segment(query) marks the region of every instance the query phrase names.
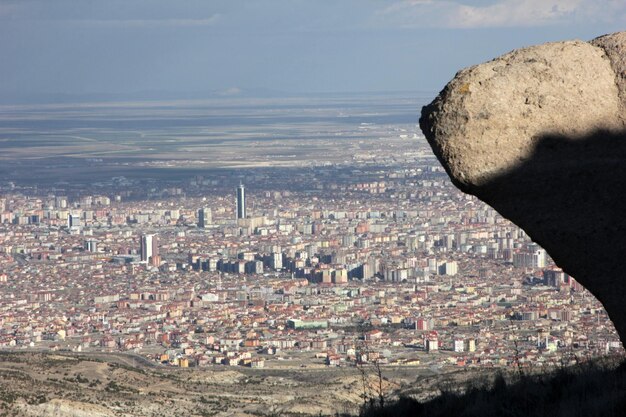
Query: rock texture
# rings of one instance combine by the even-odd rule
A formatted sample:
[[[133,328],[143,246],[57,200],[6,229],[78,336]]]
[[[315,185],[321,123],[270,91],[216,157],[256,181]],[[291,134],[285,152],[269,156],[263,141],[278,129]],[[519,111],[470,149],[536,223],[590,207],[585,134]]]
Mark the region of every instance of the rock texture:
[[[626,345],[626,272],[622,260],[626,246],[626,31],[597,38],[591,42],[573,41],[552,43],[516,50],[487,63],[461,70],[432,103],[422,109],[420,125],[432,148],[454,182],[461,190],[476,195],[518,225],[547,250],[558,265],[584,285],[604,304],[620,335],[622,343]]]
[[[53,399],[50,401],[37,405],[21,404],[18,408],[21,415],[27,417],[114,417],[117,415],[110,410],[102,406],[88,403],[59,399]]]
[[[616,76],[616,83],[619,91],[619,95],[622,103],[622,112],[624,112],[626,107],[626,32],[622,32],[604,36],[597,38],[591,42],[594,45],[603,49],[607,55],[611,63],[611,65]]]

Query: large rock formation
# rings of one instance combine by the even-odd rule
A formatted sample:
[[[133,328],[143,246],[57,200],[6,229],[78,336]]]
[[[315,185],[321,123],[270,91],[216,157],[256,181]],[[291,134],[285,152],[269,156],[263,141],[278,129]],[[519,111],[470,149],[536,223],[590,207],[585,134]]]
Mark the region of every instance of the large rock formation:
[[[622,256],[626,255],[626,31],[597,38],[591,42],[573,41],[552,43],[516,50],[486,63],[461,70],[432,103],[423,108],[419,124],[434,151],[457,187],[482,199],[526,231],[530,237],[544,247],[559,266],[589,289],[604,305],[619,333],[622,343],[626,346],[626,265],[622,264]]]

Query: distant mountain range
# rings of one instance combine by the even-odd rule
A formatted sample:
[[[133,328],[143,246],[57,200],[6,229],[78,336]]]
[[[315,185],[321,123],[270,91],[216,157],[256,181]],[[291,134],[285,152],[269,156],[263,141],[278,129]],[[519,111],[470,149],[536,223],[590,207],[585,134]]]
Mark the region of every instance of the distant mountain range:
[[[234,87],[226,89],[194,91],[186,91],[146,90],[142,91],[109,93],[100,92],[78,93],[48,93],[0,92],[0,104],[40,104],[129,101],[178,100],[206,99],[217,98],[284,98],[308,96],[324,97],[343,96],[370,96],[406,94],[418,97],[423,96],[432,97],[436,93],[431,91],[419,91],[341,92],[290,92],[260,88],[243,89]]]

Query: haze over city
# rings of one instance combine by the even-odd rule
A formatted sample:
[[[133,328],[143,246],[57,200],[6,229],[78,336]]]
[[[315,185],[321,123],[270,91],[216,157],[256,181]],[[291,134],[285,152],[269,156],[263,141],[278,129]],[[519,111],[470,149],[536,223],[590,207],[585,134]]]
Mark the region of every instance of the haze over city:
[[[583,0],[376,1],[370,0],[323,1],[0,0],[0,363],[0,410],[17,415],[102,416],[252,416],[355,415],[404,397],[428,402],[449,391],[460,392],[478,381],[500,381],[500,387],[558,369],[605,360],[609,368],[625,357],[620,338],[603,305],[525,232],[482,201],[456,189],[418,126],[419,113],[460,69],[533,44],[576,38],[586,40],[620,29],[626,19],[626,2]]]

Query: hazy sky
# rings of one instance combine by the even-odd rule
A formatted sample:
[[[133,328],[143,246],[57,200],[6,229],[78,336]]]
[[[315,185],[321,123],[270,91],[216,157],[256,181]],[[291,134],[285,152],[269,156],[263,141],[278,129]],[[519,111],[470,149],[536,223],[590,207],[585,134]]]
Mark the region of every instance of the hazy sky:
[[[518,47],[550,41],[574,38],[589,39],[602,34],[626,29],[626,0],[234,0],[0,0],[0,93],[112,93],[147,90],[188,91],[254,89],[267,89],[291,92],[322,92],[410,90],[438,91],[462,67],[481,62]]]

